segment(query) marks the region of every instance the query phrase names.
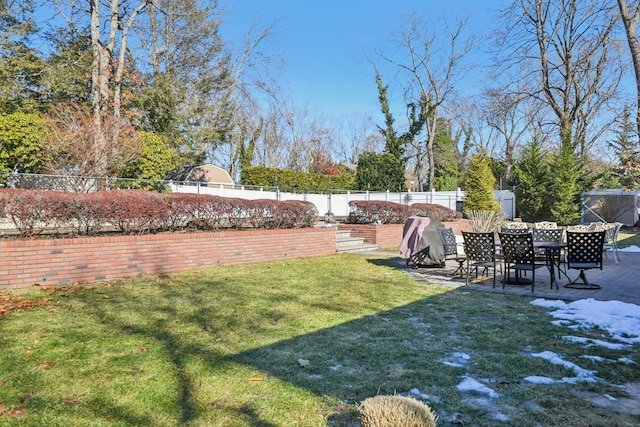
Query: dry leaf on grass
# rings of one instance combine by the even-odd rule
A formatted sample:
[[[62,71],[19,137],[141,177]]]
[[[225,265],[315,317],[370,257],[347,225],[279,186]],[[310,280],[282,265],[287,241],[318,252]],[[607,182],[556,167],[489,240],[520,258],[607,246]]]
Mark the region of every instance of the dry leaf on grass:
[[[47,370],[49,370],[55,366],[55,363],[51,362],[46,362],[48,363],[43,363],[39,365],[40,369]]]
[[[23,407],[17,407],[8,410],[2,414],[3,416],[8,417],[16,417],[24,415],[26,413],[26,409]]]

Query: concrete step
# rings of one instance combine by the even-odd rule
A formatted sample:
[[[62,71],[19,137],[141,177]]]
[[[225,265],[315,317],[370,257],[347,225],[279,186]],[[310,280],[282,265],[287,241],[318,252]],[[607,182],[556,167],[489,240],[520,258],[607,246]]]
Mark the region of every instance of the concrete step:
[[[379,249],[378,245],[370,244],[366,244],[364,238],[360,237],[351,237],[349,230],[336,230],[336,253],[343,253],[345,252],[354,253],[371,251]]]
[[[358,246],[364,244],[365,240],[364,238],[359,238],[347,236],[345,237],[336,237],[336,243],[337,247],[349,247]]]
[[[336,252],[339,253],[355,253],[375,251],[379,249],[379,245],[367,244],[360,244],[362,245],[355,246],[341,247],[337,247]]]

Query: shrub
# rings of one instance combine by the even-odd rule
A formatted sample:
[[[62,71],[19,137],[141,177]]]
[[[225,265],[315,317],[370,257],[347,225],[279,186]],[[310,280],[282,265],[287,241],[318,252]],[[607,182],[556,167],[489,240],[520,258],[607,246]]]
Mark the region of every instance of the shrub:
[[[359,413],[359,419],[362,427],[436,427],[437,417],[429,406],[413,398],[395,395],[392,396],[381,395],[365,399],[358,407]]]
[[[69,193],[73,209],[71,225],[76,229],[74,234],[87,235],[93,235],[107,228],[111,216],[110,211],[115,208],[105,200],[106,196],[105,192],[97,192],[95,193]]]
[[[274,213],[274,228],[282,229],[283,228],[303,228],[313,226],[317,220],[318,214],[317,208],[312,202],[302,201],[289,200],[277,203],[277,209]]]
[[[393,202],[379,201],[349,201],[350,212],[346,219],[345,223],[358,224],[370,224],[374,223],[387,224],[403,224],[409,216],[415,215],[422,216],[426,216],[439,221],[454,221],[462,218],[462,214],[446,207],[440,205],[423,203],[410,205],[409,206]]]
[[[160,202],[162,195],[157,193],[150,192],[142,190],[113,190],[104,193],[106,205],[112,207],[105,212],[108,220],[116,229],[126,234],[141,233],[148,231],[156,231],[160,228],[163,219],[166,215],[165,204]]]
[[[249,200],[245,201],[245,205],[247,220],[253,228],[270,228],[274,222],[274,216],[277,209],[278,202],[274,200],[261,199],[257,200]]]
[[[252,166],[241,169],[241,184],[248,186],[278,186],[284,190],[327,190],[328,188],[349,190],[350,189],[355,189],[355,174],[344,171],[339,175],[330,175],[309,173],[297,171],[259,166]]]
[[[41,234],[49,225],[51,215],[48,211],[48,192],[37,190],[28,190],[6,189],[2,191],[2,211],[5,217],[9,218],[18,231],[21,237],[31,236]]]
[[[224,227],[241,228],[300,228],[313,226],[318,218],[317,208],[309,201],[248,200],[208,195],[156,193],[142,190],[115,190],[91,193],[79,193],[16,189],[1,189],[0,194],[0,218],[9,218],[22,237],[38,235],[43,233],[54,234],[90,235],[103,231],[116,231],[127,234],[182,230],[190,226],[202,230],[217,230]]]
[[[455,221],[463,218],[462,213],[456,211],[441,205],[435,204],[418,203],[410,205],[411,215],[425,216],[440,221]]]

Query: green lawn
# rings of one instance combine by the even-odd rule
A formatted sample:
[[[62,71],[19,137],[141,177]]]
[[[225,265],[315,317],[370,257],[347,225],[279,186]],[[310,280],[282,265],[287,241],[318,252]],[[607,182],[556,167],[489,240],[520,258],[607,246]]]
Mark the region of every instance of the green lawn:
[[[224,267],[69,288],[31,290],[24,298],[49,300],[33,309],[12,311],[0,320],[0,425],[33,426],[356,426],[356,404],[369,396],[419,391],[441,419],[439,425],[500,426],[638,426],[640,417],[601,409],[588,396],[625,397],[619,385],[640,381],[640,346],[619,350],[591,347],[561,339],[567,335],[602,339],[603,330],[578,331],[554,323],[547,309],[531,305],[528,298],[418,284],[388,265],[386,259],[364,254],[343,254],[316,258]],[[570,369],[531,356],[533,352],[552,351],[587,370],[597,370],[597,383],[543,385],[527,383],[523,378],[533,375],[561,378],[574,375]],[[492,398],[474,392],[463,393],[455,386],[470,377],[495,390],[500,396]],[[581,357],[587,354],[603,358],[604,362]],[[636,364],[616,362],[621,358],[633,359]],[[451,364],[462,354],[469,358]]]
[[[634,245],[640,247],[640,233],[627,231],[622,230],[618,236],[618,246],[621,248],[630,246]]]

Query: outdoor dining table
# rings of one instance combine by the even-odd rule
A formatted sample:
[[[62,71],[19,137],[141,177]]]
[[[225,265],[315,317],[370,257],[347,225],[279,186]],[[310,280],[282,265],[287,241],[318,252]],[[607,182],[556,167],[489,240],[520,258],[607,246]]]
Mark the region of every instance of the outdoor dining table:
[[[562,260],[561,255],[563,249],[566,248],[566,244],[559,242],[544,242],[534,242],[534,249],[544,249],[545,253],[545,261],[550,274],[551,289],[555,285],[556,289],[559,289],[558,282],[555,277],[556,265],[557,269],[558,279],[560,279],[562,272],[560,264]]]

